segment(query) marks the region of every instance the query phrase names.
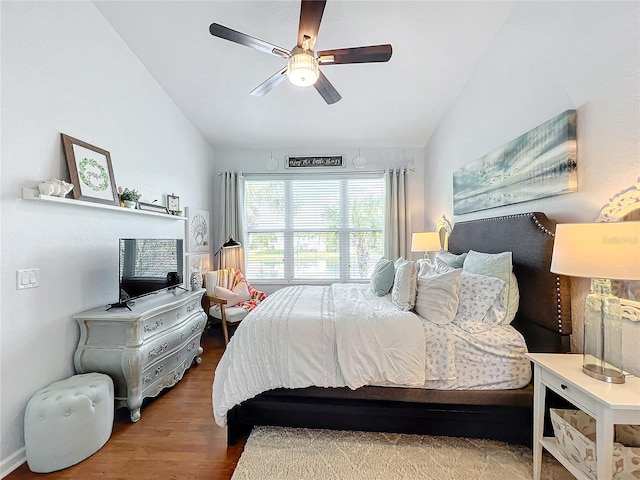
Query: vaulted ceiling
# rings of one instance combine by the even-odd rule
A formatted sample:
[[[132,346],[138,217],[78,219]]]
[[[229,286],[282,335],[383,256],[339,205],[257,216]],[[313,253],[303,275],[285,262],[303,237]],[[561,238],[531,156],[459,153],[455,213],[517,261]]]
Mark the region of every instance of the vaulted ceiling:
[[[316,50],[390,43],[393,47],[393,55],[388,63],[321,66],[322,71],[342,96],[342,101],[328,106],[314,88],[297,87],[285,81],[264,97],[252,97],[249,92],[285,65],[286,60],[212,36],[208,26],[214,22],[288,49],[294,47],[297,39],[300,5],[298,1],[93,1],[98,9],[180,109],[214,148],[269,148],[335,145],[343,147],[420,147],[424,146],[509,15],[512,2],[452,1],[350,1],[328,0],[319,30]]]

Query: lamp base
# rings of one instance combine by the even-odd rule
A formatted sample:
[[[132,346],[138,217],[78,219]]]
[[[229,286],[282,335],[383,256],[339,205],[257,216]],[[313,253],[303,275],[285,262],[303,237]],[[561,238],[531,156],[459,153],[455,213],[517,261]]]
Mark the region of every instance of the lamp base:
[[[588,375],[601,381],[604,381],[608,383],[619,384],[625,383],[625,375],[616,369],[612,369],[592,364],[583,364],[583,372]]]

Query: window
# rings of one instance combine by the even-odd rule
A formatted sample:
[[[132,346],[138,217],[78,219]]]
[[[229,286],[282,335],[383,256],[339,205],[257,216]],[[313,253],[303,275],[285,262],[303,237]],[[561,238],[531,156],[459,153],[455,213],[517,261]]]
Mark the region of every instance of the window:
[[[382,177],[368,177],[352,178],[338,177],[328,178],[318,176],[312,179],[307,176],[303,179],[250,177],[245,180],[245,211],[246,235],[244,243],[247,276],[253,280],[316,281],[344,281],[368,279],[375,262],[383,256],[384,184]]]

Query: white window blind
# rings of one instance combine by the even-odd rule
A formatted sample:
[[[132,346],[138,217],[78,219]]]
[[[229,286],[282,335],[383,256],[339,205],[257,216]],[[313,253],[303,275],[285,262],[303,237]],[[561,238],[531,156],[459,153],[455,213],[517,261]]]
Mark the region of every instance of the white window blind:
[[[245,250],[246,272],[249,278],[258,280],[310,281],[343,281],[368,279],[377,260],[383,256],[384,194],[384,183],[382,178],[347,178],[338,176],[311,178],[247,178],[245,184],[245,205],[246,237],[243,243]]]

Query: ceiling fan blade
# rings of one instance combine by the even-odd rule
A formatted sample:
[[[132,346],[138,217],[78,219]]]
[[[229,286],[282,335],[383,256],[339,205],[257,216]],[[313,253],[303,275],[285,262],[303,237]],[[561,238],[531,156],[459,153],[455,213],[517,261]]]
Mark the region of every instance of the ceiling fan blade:
[[[300,15],[299,29],[297,46],[302,48],[305,37],[309,37],[309,42],[308,49],[313,51],[315,49],[315,45],[319,28],[326,2],[326,0],[302,0],[301,4]]]
[[[285,66],[284,68],[277,72],[262,83],[249,93],[254,96],[263,96],[270,92],[274,88],[287,78],[286,72],[288,68]]]
[[[267,42],[229,28],[216,23],[212,23],[209,28],[211,35],[227,40],[270,54],[280,57],[287,58],[290,56],[290,51]]]
[[[383,45],[378,45],[328,50],[317,52],[318,59],[322,65],[341,64],[386,62],[391,58],[392,52],[392,47],[389,43]],[[333,57],[333,61],[330,59],[325,57]]]
[[[318,79],[314,85],[315,88],[318,92],[322,96],[326,103],[330,105],[335,103],[341,100],[341,96],[330,82],[322,72],[319,72],[319,76]]]

